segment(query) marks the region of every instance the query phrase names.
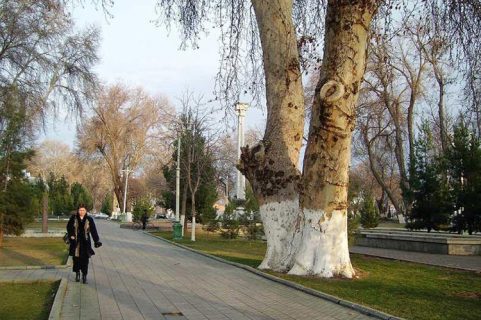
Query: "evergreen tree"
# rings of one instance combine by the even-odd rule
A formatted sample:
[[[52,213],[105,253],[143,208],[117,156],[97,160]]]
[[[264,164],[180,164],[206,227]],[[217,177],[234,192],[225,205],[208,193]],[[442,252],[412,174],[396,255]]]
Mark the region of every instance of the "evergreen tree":
[[[447,168],[449,173],[451,190],[454,200],[454,208],[456,212],[452,219],[453,229],[460,233],[467,230],[469,234],[480,230],[481,218],[481,203],[479,200],[481,196],[481,153],[480,142],[472,132],[465,125],[462,120],[454,129],[453,142],[447,153],[446,158]]]
[[[210,164],[203,168],[200,185],[196,195],[195,207],[197,212],[199,213],[196,217],[197,221],[203,222],[204,217],[212,216],[215,211],[212,207],[217,199],[216,179],[215,176],[214,159],[209,159]],[[171,165],[163,166],[163,173],[168,185],[168,190],[162,193],[162,203],[165,208],[169,208],[175,211],[176,172],[177,154],[177,143],[175,140],[174,145],[174,151],[172,155],[173,160]],[[188,188],[182,188],[188,183],[185,170],[180,170],[180,184],[181,182],[180,196],[181,200],[185,191],[187,199],[185,211],[186,215],[186,219],[191,219],[191,195],[188,191]],[[186,134],[182,135],[184,143],[181,143],[181,160],[182,162],[188,151],[188,143],[189,139]],[[196,143],[201,144],[206,143],[201,139],[195,139]],[[183,204],[180,200],[181,213]]]
[[[450,215],[452,211],[452,205],[450,198],[446,175],[443,171],[443,164],[442,160],[434,154],[434,148],[432,136],[428,124],[423,124],[421,128],[421,132],[415,144],[415,154],[412,174],[410,178],[413,197],[413,207],[408,218],[407,228],[412,229],[422,229],[426,228],[429,232],[432,230],[438,230],[448,224]]]
[[[112,195],[111,193],[107,193],[102,203],[101,210],[101,212],[111,215],[113,207],[113,202]]]
[[[56,215],[67,214],[76,209],[73,205],[72,199],[70,191],[70,187],[65,177],[57,178],[51,173],[47,183],[49,188],[49,211]]]
[[[362,227],[367,228],[373,228],[379,225],[379,212],[375,202],[372,196],[373,195],[368,194],[364,196],[364,198],[363,203],[360,212],[361,217],[360,220]]]
[[[4,234],[19,234],[23,231],[24,225],[33,219],[34,213],[34,208],[32,204],[33,190],[31,186],[24,176],[24,171],[26,168],[26,162],[33,156],[34,152],[28,148],[29,128],[30,127],[29,120],[26,115],[25,104],[21,94],[14,88],[8,88],[0,87],[0,91],[2,98],[0,101],[0,246],[2,246]]]
[[[86,206],[88,210],[92,210],[93,206],[93,201],[92,197],[88,191],[81,184],[77,182],[76,182],[72,184],[70,188],[72,205],[73,205],[73,210],[77,208],[79,204],[82,204]]]

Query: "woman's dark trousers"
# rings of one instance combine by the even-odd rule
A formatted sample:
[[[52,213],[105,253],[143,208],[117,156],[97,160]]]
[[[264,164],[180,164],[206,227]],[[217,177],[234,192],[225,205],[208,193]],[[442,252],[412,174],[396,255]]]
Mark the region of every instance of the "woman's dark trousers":
[[[87,257],[75,257],[74,255],[73,260],[73,271],[76,272],[76,273],[81,271],[83,273],[81,274],[87,275],[88,271],[89,258]]]

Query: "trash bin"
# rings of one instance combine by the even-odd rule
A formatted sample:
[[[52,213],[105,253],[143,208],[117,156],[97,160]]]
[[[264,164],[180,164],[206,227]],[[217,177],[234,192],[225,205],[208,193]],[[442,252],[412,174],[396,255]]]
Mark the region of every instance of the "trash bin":
[[[173,223],[173,239],[176,240],[181,240],[182,238],[182,224],[176,221],[176,222]]]

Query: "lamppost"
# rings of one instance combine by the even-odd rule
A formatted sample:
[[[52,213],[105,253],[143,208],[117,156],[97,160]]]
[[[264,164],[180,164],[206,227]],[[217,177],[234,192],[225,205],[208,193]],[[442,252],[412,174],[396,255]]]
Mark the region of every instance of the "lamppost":
[[[177,154],[176,177],[176,216],[175,221],[173,225],[174,236],[174,240],[179,240],[183,238],[184,232],[184,231],[183,227],[185,218],[183,214],[181,221],[179,223],[180,207],[180,156],[181,144],[180,133],[178,136],[177,150]]]
[[[235,110],[238,117],[237,134],[237,148],[238,160],[240,160],[241,154],[241,147],[245,146],[244,133],[244,120],[246,112],[249,106],[245,103],[238,102],[235,107]],[[245,178],[239,170],[237,170],[236,189],[236,195],[237,201],[241,201],[245,200]],[[245,212],[243,206],[238,206],[236,210],[237,215],[241,215]]]

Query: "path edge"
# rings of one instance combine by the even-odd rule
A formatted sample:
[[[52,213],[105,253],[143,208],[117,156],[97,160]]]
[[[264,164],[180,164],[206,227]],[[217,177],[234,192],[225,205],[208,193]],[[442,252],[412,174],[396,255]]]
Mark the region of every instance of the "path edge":
[[[240,268],[272,281],[276,282],[319,298],[341,305],[359,312],[363,314],[384,320],[405,320],[402,318],[396,317],[380,311],[346,300],[327,294],[281,278],[275,276],[261,271],[255,268],[249,266],[226,260],[221,258],[183,245],[152,234],[143,230],[143,233],[152,237],[176,246],[195,253],[215,260],[220,262]]]
[[[64,269],[72,266],[72,256],[68,256],[66,263],[61,265],[51,265],[31,266],[32,265],[8,266],[0,267],[0,271],[5,270],[29,270],[50,269]]]
[[[57,290],[51,310],[49,315],[48,320],[59,320],[60,318],[62,307],[66,292],[67,287],[68,279],[64,278],[62,278],[59,286]]]

